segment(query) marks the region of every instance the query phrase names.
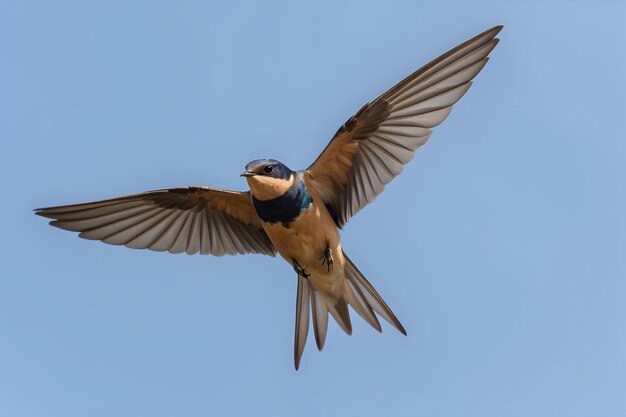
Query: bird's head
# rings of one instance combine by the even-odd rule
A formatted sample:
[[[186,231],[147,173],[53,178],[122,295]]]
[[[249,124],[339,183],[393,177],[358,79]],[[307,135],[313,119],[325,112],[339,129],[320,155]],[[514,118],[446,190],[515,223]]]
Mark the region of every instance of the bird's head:
[[[283,195],[294,183],[296,177],[295,172],[279,161],[271,159],[260,159],[249,162],[245,167],[245,171],[240,175],[246,178],[251,191],[255,198],[259,200],[269,200]]]

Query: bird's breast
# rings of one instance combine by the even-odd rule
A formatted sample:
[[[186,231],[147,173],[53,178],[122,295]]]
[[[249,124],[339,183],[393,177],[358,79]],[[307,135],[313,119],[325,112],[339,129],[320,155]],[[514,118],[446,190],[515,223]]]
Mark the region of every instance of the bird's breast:
[[[336,225],[325,206],[317,194],[312,189],[310,194],[303,182],[299,184],[300,191],[294,193],[290,196],[284,195],[277,199],[265,201],[253,200],[257,212],[263,221],[263,227],[280,254],[287,260],[295,259],[310,264],[314,259],[318,260],[327,246],[333,250],[337,249],[339,244],[339,235]]]
[[[307,209],[301,211],[299,215],[288,224],[280,222],[270,223],[264,223],[263,227],[266,232],[280,253],[287,259],[299,259],[309,261],[309,258],[319,258],[326,247],[330,245],[332,249],[339,243],[338,234],[334,224],[329,216],[324,216],[324,212],[316,204],[312,203]]]

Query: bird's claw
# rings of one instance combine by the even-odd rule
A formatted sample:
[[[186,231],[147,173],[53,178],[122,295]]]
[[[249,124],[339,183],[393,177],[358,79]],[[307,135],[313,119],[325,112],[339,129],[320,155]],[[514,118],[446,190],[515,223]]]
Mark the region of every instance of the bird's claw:
[[[307,280],[310,275],[311,274],[307,271],[306,267],[301,267],[297,260],[293,259],[293,267],[298,276],[301,276]]]
[[[326,264],[329,273],[332,268],[334,260],[332,253],[332,250],[327,246],[320,260],[322,260],[322,265]]]

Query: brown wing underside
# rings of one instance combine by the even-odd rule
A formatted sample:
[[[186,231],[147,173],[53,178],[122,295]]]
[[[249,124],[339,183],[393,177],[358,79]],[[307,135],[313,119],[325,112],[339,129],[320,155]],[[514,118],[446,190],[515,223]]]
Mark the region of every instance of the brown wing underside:
[[[180,187],[153,191],[116,198],[86,203],[37,209],[36,214],[52,219],[51,225],[67,230],[80,232],[80,237],[128,247],[175,253],[224,255],[229,254],[259,253],[274,256],[277,251],[263,230],[259,219],[253,206],[248,192],[238,192],[205,187]]]

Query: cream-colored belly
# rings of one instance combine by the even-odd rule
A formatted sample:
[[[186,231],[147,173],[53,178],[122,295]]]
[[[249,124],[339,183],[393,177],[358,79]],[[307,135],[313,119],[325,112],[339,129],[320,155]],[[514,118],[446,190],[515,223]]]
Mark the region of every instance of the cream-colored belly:
[[[264,223],[263,228],[281,256],[292,266],[295,261],[311,275],[307,278],[315,289],[333,298],[341,296],[345,277],[344,272],[344,266],[345,262],[339,240],[339,234],[335,224],[325,207],[320,207],[313,203],[310,207],[301,213],[298,218],[293,221],[286,227],[280,223]],[[332,250],[333,262],[330,266],[323,262],[325,251],[327,247]]]

